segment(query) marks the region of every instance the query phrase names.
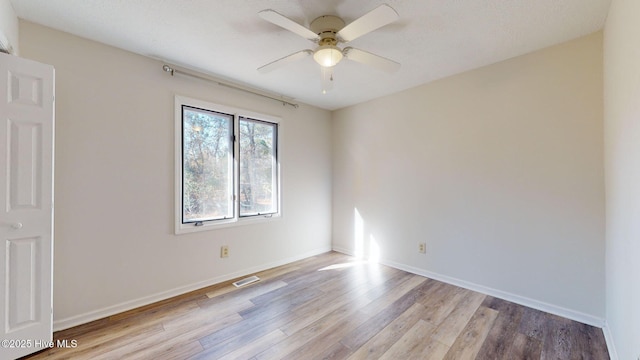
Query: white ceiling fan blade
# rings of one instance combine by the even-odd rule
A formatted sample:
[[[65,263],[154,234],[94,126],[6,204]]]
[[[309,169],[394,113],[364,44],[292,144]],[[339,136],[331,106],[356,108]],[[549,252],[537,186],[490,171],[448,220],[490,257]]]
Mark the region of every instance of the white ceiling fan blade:
[[[290,31],[309,40],[313,41],[317,41],[319,37],[317,34],[303,26],[275,11],[270,9],[266,9],[268,10],[263,10],[258,13],[260,17],[272,23]]]
[[[305,49],[307,50],[302,50],[284,57],[262,66],[257,69],[259,73],[267,73],[279,68],[289,63],[303,58],[313,54],[313,50]]]
[[[343,49],[343,54],[347,59],[362,63],[386,72],[391,73],[395,72],[399,69],[401,65],[394,61],[371,53],[361,50],[350,47],[346,47],[348,48]]]
[[[390,23],[397,20],[399,16],[395,10],[385,3],[376,8],[352,22],[346,26],[337,33],[338,37],[344,42],[348,42]]]

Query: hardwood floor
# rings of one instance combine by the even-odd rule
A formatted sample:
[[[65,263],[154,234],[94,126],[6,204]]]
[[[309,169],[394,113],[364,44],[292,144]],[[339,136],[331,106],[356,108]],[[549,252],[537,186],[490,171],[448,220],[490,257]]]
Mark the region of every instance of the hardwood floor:
[[[381,265],[358,262],[345,255],[332,252],[256,274],[263,280],[242,288],[232,287],[231,282],[210,287],[128,312],[55,333],[54,340],[77,340],[77,348],[54,348],[35,354],[25,359],[338,359],[609,359],[602,330],[502,300]]]

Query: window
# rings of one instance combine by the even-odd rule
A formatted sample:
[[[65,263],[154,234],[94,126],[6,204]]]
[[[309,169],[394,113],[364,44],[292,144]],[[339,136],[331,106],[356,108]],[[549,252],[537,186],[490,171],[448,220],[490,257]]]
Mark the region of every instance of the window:
[[[240,217],[276,213],[278,204],[276,187],[277,183],[277,154],[276,150],[277,138],[277,125],[273,123],[241,117],[239,123],[240,130],[239,135],[240,139],[239,143],[240,183],[239,189],[240,207]]]
[[[182,97],[176,95],[176,233],[190,232],[260,220],[270,219],[280,215],[279,198],[278,119],[241,110]]]

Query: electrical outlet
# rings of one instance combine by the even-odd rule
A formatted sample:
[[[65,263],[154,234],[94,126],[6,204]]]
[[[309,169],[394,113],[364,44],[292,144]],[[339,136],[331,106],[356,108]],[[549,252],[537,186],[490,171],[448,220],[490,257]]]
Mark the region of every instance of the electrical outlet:
[[[225,258],[229,257],[229,249],[227,245],[222,245],[220,251],[220,256],[221,258]]]
[[[426,254],[426,243],[422,242],[418,244],[418,249],[419,253]]]

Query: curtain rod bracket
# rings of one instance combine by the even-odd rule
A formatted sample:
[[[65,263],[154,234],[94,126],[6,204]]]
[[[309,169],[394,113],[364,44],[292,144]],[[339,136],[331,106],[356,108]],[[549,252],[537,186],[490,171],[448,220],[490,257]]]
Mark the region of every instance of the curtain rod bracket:
[[[164,66],[163,64],[163,70],[166,72],[170,73],[171,76],[174,76],[174,69],[169,66],[165,64]]]

